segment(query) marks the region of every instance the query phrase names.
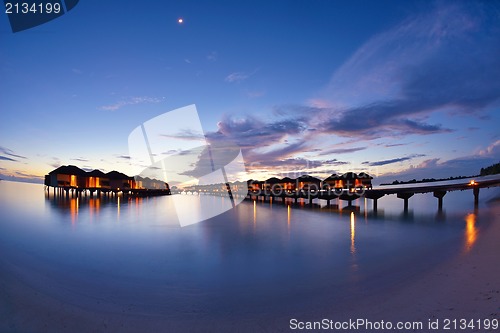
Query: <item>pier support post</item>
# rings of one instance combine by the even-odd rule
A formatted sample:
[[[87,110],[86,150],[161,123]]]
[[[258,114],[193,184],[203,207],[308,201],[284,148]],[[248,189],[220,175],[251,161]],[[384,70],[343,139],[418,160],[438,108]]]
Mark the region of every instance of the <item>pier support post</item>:
[[[368,190],[370,191],[366,191],[364,197],[367,198],[372,199],[373,201],[373,211],[376,212],[377,212],[378,206],[378,199],[379,199],[385,195],[385,194],[375,190]]]
[[[443,198],[446,194],[448,192],[444,191],[434,191],[432,195],[438,199],[438,210],[440,210],[441,212],[443,205]]]
[[[404,200],[404,211],[408,211],[408,199],[414,195],[414,193],[411,193],[405,192],[403,193],[399,193],[398,192],[397,197]]]
[[[473,189],[474,199],[474,207],[477,208],[479,203],[479,187],[475,186]]]

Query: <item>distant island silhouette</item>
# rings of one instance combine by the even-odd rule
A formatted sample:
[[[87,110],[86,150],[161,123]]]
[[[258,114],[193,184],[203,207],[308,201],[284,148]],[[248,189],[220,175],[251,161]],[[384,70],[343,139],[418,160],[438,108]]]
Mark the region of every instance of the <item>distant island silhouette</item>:
[[[441,178],[437,179],[433,178],[424,178],[420,180],[413,179],[408,181],[400,181],[396,180],[391,183],[384,183],[379,185],[383,186],[394,185],[405,184],[422,183],[433,182],[462,179],[482,176],[493,175],[500,173],[500,162],[492,165],[485,168],[481,168],[480,173],[478,175],[450,177],[446,178]]]

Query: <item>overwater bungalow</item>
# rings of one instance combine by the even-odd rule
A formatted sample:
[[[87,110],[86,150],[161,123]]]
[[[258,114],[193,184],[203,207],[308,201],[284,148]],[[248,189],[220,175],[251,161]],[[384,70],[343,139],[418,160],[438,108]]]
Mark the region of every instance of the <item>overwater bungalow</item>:
[[[264,190],[268,190],[268,191],[274,188],[276,188],[277,184],[279,184],[281,180],[275,177],[271,177],[264,182],[263,187],[262,189]]]
[[[353,172],[348,172],[341,175],[333,174],[327,178],[323,182],[323,188],[328,189],[346,189],[350,190],[354,188],[372,189],[372,185],[371,180],[374,178],[363,172],[357,174]]]
[[[279,182],[283,190],[290,191],[295,191],[297,187],[297,184],[296,179],[294,179],[287,177],[283,177]]]
[[[297,181],[297,190],[302,190],[306,191],[313,190],[320,190],[321,180],[315,177],[308,175],[303,175],[299,177],[298,177],[296,181]]]
[[[170,190],[167,183],[153,179],[137,177],[137,182],[134,177],[127,176],[127,175],[117,171],[112,171],[105,173],[97,169],[89,172],[87,172],[73,165],[61,166],[45,175],[45,185],[50,187],[70,189],[108,191],[125,191],[147,189]]]
[[[257,191],[261,189],[261,181],[256,180],[252,179],[251,179],[247,181],[247,186],[249,191]]]
[[[104,175],[109,179],[109,187],[112,189],[121,190],[119,189],[124,189],[126,190],[136,188],[135,183],[134,177],[130,177],[124,174],[117,171],[111,171]]]
[[[50,172],[45,177],[45,185],[55,187],[75,187],[73,188],[81,187],[85,187],[87,178],[87,172],[73,165],[66,166],[61,166],[54,170]]]
[[[89,188],[94,188],[109,187],[109,178],[107,177],[105,173],[99,170],[96,169],[90,172],[87,172],[86,183],[86,187]]]

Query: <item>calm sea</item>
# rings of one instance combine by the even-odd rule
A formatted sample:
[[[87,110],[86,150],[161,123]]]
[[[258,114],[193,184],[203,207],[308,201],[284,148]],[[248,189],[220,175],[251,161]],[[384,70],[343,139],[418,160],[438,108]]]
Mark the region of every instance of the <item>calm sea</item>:
[[[377,213],[373,213],[371,200],[357,200],[350,209],[342,201],[339,206],[326,207],[322,202],[312,207],[246,200],[235,208],[208,220],[186,227],[179,226],[172,197],[99,199],[93,198],[59,198],[45,192],[42,185],[0,181],[0,311],[0,315],[14,328],[36,319],[24,316],[10,281],[71,307],[82,309],[89,313],[110,313],[115,315],[142,316],[155,320],[195,322],[201,318],[250,318],[268,314],[286,316],[329,305],[351,304],[367,293],[383,292],[389,286],[418,278],[420,274],[470,250],[492,222],[487,201],[498,195],[498,189],[481,190],[479,208],[474,210],[472,191],[450,192],[444,198],[444,209],[440,212],[433,194],[418,194],[411,198],[408,212],[403,212],[403,201],[392,195],[379,200]],[[198,198],[186,195],[186,200],[195,210]],[[221,205],[223,199],[213,196],[213,205]],[[44,323],[50,328],[50,320],[45,319]]]

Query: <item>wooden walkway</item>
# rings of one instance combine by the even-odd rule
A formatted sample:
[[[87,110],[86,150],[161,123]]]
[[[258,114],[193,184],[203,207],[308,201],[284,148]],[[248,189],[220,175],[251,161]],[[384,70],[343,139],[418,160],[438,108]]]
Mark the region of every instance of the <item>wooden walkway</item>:
[[[472,190],[474,198],[474,204],[476,207],[479,203],[479,189],[500,186],[500,174],[493,176],[479,177],[474,180],[469,179],[465,180],[443,181],[426,183],[418,183],[395,185],[382,186],[372,189],[340,189],[313,191],[280,191],[280,192],[265,190],[249,191],[247,197],[254,199],[261,197],[265,200],[277,199],[278,198],[284,202],[288,199],[292,200],[296,203],[301,199],[308,201],[311,206],[314,199],[326,200],[329,206],[331,200],[338,199],[348,201],[350,206],[354,200],[361,198],[373,199],[373,209],[377,211],[377,200],[386,195],[396,194],[397,197],[404,200],[404,209],[408,211],[408,201],[414,194],[421,193],[432,193],[438,200],[438,209],[441,210],[443,206],[443,198],[447,192],[454,191]]]

